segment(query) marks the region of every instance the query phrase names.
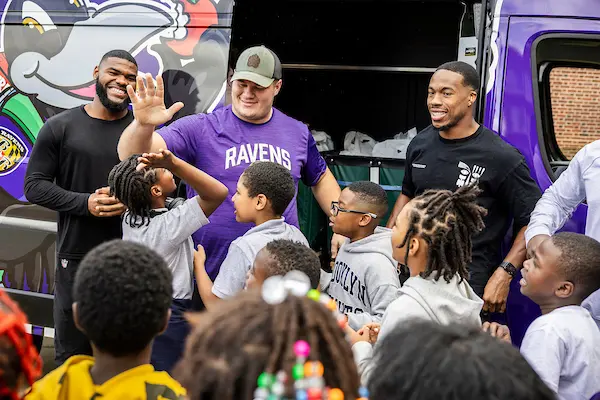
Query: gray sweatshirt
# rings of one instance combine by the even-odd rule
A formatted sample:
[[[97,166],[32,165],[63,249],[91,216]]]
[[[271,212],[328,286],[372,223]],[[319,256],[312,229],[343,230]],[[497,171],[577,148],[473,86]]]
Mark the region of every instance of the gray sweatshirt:
[[[400,284],[397,272],[397,262],[392,258],[391,229],[378,227],[372,235],[352,243],[348,242],[341,247],[336,258],[333,273],[321,275],[321,290],[325,292],[336,301],[339,311],[348,316],[349,326],[356,330],[371,322],[380,322],[388,305],[397,298]]]
[[[433,280],[433,275],[425,279],[418,276],[409,278],[400,290],[400,296],[389,305],[383,317],[378,338],[378,342],[384,339],[386,335],[399,325],[413,319],[423,319],[433,321],[445,325],[454,322],[481,328],[480,314],[483,304],[483,300],[477,296],[466,280],[459,283],[460,278],[456,275],[448,284],[442,277],[437,281]],[[358,342],[352,347],[354,355],[362,380],[365,385],[374,366],[372,357],[373,353],[373,346],[367,342]]]
[[[212,293],[222,299],[228,298],[233,296],[244,289],[248,271],[250,270],[259,251],[266,246],[269,242],[279,239],[291,240],[302,244],[308,247],[308,241],[298,228],[285,222],[285,218],[283,218],[268,221],[252,228],[243,235],[232,242],[229,248],[227,256],[221,265],[219,273],[213,285]]]

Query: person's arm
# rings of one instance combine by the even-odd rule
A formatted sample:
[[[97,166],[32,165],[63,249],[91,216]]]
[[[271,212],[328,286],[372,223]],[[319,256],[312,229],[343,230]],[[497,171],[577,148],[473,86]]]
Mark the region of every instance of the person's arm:
[[[206,255],[204,249],[201,245],[198,245],[197,251],[195,251],[194,258],[194,274],[197,284],[199,293],[203,303],[207,309],[210,309],[220,298],[216,296],[212,293],[212,288],[213,284],[205,269]]]
[[[163,138],[155,131],[155,126],[151,125],[143,125],[136,119],[124,130],[119,140],[117,149],[120,160],[123,160],[134,154],[156,152],[162,148],[167,148],[167,145]]]
[[[231,297],[242,291],[244,288],[248,272],[252,266],[253,261],[248,258],[240,246],[235,240],[230,246],[226,257],[220,267],[219,272],[214,282],[211,286],[211,294],[222,299]]]
[[[383,317],[379,329],[379,333],[377,338],[377,342],[384,340],[387,335],[403,322],[418,318],[427,318],[427,314],[417,302],[407,296],[407,299],[390,304]],[[363,385],[367,386],[371,374],[375,368],[377,359],[374,355],[374,349],[378,347],[376,342],[373,346],[368,340],[368,335],[363,335],[361,340],[355,335],[350,335],[350,339],[354,358]]]
[[[229,194],[228,189],[225,185],[216,179],[195,167],[176,157],[174,161],[172,172],[180,178],[198,194],[196,197],[199,204],[206,216],[210,216],[223,202]]]
[[[407,152],[404,175],[402,185],[402,191],[395,203],[385,227],[390,228],[394,228],[397,217],[406,204],[408,204],[415,195],[415,187],[412,178],[412,162],[413,158],[412,153],[412,146],[409,144]]]
[[[93,215],[99,217],[120,215],[124,210],[124,206],[112,197],[108,196],[108,188],[100,188],[93,193],[79,193],[62,188],[54,182],[59,168],[59,150],[62,145],[61,141],[57,138],[49,123],[45,123],[39,132],[30,157],[28,163],[24,185],[25,196],[29,202],[60,212],[78,216],[88,216]]]
[[[525,233],[531,213],[541,195],[540,189],[532,178],[527,163],[523,159],[507,176],[499,186],[497,194],[500,201],[508,205],[510,213],[513,217],[513,231],[517,232],[510,250],[504,260],[511,263],[515,268],[520,269],[526,257]],[[496,312],[504,312],[512,278],[503,268],[497,266],[485,287],[483,298],[484,302],[483,311]]]
[[[228,195],[228,190],[226,186],[216,179],[174,155],[169,150],[159,149],[158,153],[144,153],[139,159],[142,168],[147,165],[162,168],[166,168],[183,180],[198,194],[195,198],[206,216],[210,216],[222,203]]]
[[[387,228],[394,228],[396,220],[401,211],[407,203],[408,204],[412,199],[403,193],[401,193],[394,205],[389,218],[386,225]]]
[[[331,212],[331,205],[332,201],[338,201],[341,191],[336,179],[327,166],[326,162],[318,150],[314,139],[310,131],[306,128],[308,132],[307,153],[307,161],[301,172],[302,181],[311,188],[314,196],[324,213],[329,217]],[[331,260],[335,259],[340,248],[346,240],[342,235],[334,234],[332,238],[330,252],[331,250]]]
[[[148,86],[146,86],[141,76],[137,76],[136,83],[137,94],[131,85],[127,85],[127,91],[131,101],[135,120],[127,127],[121,136],[117,148],[119,157],[122,161],[133,154],[140,153],[156,152],[161,148],[168,148],[165,140],[155,131],[155,127],[163,124],[172,119],[173,115],[183,107],[183,103],[177,102],[167,109],[164,102],[164,84],[161,76],[157,76],[156,81],[156,87],[150,74],[146,74],[145,78]]]
[[[583,174],[586,167],[584,164],[587,148],[585,147],[577,153],[571,161],[568,167],[553,184],[544,193],[541,198],[537,203],[532,213],[528,227],[525,233],[525,239],[527,244],[527,248],[532,250],[544,239],[552,235],[565,224],[575,210],[586,198],[585,188],[583,180]]]
[[[312,188],[312,192],[324,213],[329,217],[331,210],[331,205],[332,201],[338,201],[341,193],[340,187],[336,179],[327,166],[326,170],[316,184]]]

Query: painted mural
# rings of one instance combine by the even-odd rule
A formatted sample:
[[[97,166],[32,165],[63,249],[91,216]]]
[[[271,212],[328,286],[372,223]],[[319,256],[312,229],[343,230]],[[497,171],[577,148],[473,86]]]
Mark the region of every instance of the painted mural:
[[[92,78],[93,69],[105,52],[115,49],[125,49],[135,56],[141,73],[162,74],[165,84],[165,100],[168,106],[176,101],[184,101],[185,107],[174,117],[200,112],[208,112],[222,104],[225,92],[233,0],[106,0],[0,0],[1,19],[0,38],[0,285],[8,287],[46,293],[53,293],[55,258],[55,235],[47,229],[55,220],[55,213],[28,203],[23,192],[23,184],[29,155],[39,130],[46,119],[64,110],[91,102],[95,93],[95,83]],[[40,229],[38,221],[44,221],[46,229]]]

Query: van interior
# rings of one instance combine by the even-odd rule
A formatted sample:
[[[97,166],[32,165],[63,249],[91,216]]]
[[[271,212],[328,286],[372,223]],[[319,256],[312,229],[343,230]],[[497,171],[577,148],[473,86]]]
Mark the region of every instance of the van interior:
[[[250,0],[237,0],[234,7],[232,27],[230,60],[235,60],[240,51],[249,46],[264,44],[278,54],[283,67],[283,87],[275,102],[275,107],[310,126],[310,130],[323,131],[330,135],[335,145],[335,153],[342,149],[346,132],[357,131],[366,134],[378,142],[389,139],[412,128],[423,129],[430,124],[426,103],[428,81],[437,66],[458,58],[460,37],[474,37],[480,21],[481,3],[473,4],[473,0],[464,1],[450,0],[263,0],[259,2]]]

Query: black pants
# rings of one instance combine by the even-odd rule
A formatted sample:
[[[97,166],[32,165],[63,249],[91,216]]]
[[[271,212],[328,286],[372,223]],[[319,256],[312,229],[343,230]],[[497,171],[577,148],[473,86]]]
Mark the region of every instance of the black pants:
[[[54,336],[55,360],[57,367],[64,363],[70,357],[76,355],[92,355],[91,345],[85,335],[77,329],[74,323],[72,308],[73,298],[72,294],[75,275],[78,267],[81,260],[75,260],[57,259],[55,279],[55,286],[53,314],[55,332]]]
[[[191,309],[192,300],[178,299],[173,299],[171,307],[171,316],[169,320],[167,330],[162,334],[156,337],[154,341],[151,358],[151,362],[157,371],[164,371],[171,373],[176,364],[183,354],[185,347],[185,342],[190,330],[190,327],[186,319],[184,314]]]
[[[203,311],[207,308],[206,307],[202,300],[201,296],[200,296],[198,287],[196,282],[194,279],[194,289],[192,297],[191,306],[191,310],[198,312]]]

